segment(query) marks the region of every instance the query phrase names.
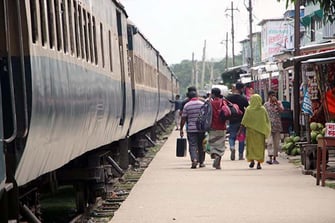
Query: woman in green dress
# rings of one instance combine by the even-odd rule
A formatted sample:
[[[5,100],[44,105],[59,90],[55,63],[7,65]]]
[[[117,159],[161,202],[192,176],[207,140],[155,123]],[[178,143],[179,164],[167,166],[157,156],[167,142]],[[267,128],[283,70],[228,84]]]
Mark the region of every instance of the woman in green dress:
[[[246,128],[246,158],[250,163],[249,167],[253,168],[255,164],[255,161],[257,161],[257,169],[262,169],[261,165],[264,161],[265,153],[265,139],[268,138],[271,132],[271,125],[268,114],[265,108],[262,104],[262,98],[257,94],[253,94],[250,99],[249,105],[246,110],[242,120],[241,125]]]

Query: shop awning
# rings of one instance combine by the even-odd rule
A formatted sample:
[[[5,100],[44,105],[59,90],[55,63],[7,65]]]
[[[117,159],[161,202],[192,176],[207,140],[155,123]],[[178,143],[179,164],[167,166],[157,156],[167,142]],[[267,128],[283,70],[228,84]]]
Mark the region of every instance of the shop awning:
[[[241,76],[240,81],[244,84],[252,82],[252,78],[250,77],[242,77]]]
[[[304,27],[305,26],[306,27],[310,25],[311,21],[311,16],[309,15],[302,17],[300,20]]]
[[[323,17],[323,10],[319,9],[320,10],[314,11],[314,15],[320,19],[324,18]]]
[[[267,73],[265,73],[259,74],[258,78],[259,76],[259,80],[260,78],[261,80],[270,78],[270,75],[272,79],[273,78],[279,76],[279,72],[270,72],[272,73],[269,72]]]
[[[300,19],[300,22],[306,27],[310,25],[312,18],[312,17],[316,17],[318,19],[322,19],[323,17],[323,12],[320,8],[320,10],[317,10],[308,15],[305,16]]]
[[[289,58],[283,62],[283,68],[285,69],[289,67],[294,66],[295,63],[297,63],[311,59],[321,58],[334,57],[335,57],[335,50],[330,50],[328,51],[322,52],[313,54],[303,55]]]
[[[247,73],[248,67],[245,65],[240,65],[242,66],[238,66],[229,68],[221,74],[222,78],[223,79],[225,83],[230,82],[236,82],[239,78],[240,80],[240,74],[244,74]]]
[[[317,64],[322,64],[331,63],[335,63],[335,57],[327,57],[325,58],[319,58],[313,59],[309,59],[300,63],[304,64],[310,63]]]

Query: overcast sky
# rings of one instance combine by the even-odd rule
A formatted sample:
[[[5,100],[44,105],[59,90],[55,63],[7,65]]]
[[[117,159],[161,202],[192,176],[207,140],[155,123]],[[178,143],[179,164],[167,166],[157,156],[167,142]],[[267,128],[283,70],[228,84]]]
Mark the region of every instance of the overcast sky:
[[[129,18],[149,40],[152,44],[161,54],[169,65],[179,63],[185,59],[191,60],[193,51],[196,60],[201,60],[204,43],[206,39],[206,60],[220,60],[226,56],[226,48],[224,44],[220,44],[226,37],[226,32],[228,32],[228,50],[230,56],[232,51],[231,32],[232,28],[231,11],[231,1],[227,0],[127,0],[119,0],[124,5]],[[253,31],[260,31],[260,27],[256,25],[263,19],[284,17],[286,0],[282,0],[279,4],[276,0],[252,0],[253,4]],[[235,55],[239,54],[241,47],[239,42],[247,38],[249,31],[249,17],[244,2],[248,4],[249,0],[233,0],[233,6]],[[291,5],[290,9],[294,8]]]

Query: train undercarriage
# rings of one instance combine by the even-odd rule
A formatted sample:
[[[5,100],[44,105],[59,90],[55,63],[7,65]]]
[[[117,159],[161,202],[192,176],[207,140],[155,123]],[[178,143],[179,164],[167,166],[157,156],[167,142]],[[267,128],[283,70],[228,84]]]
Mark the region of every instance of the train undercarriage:
[[[173,121],[173,115],[169,114],[154,126],[144,130],[126,139],[123,139],[104,146],[90,152],[86,153],[57,170],[44,175],[24,186],[19,188],[15,185],[7,192],[1,195],[0,209],[9,214],[1,217],[0,223],[10,220],[16,220],[19,222],[43,222],[41,210],[40,197],[42,193],[56,193],[61,186],[67,185],[71,185],[75,191],[76,213],[83,213],[92,203],[93,205],[98,197],[105,198],[108,194],[113,193],[114,184],[119,181],[129,168],[135,168],[139,166],[138,158],[144,156],[146,152],[146,148],[154,146],[158,135],[166,131]]]

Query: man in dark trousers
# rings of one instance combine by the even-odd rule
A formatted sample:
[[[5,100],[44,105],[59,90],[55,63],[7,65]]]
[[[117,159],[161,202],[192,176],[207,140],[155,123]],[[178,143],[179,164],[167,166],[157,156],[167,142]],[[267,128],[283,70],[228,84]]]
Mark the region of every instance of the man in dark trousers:
[[[190,91],[188,94],[189,101],[185,105],[182,112],[180,127],[180,136],[183,137],[184,135],[184,125],[187,124],[186,129],[190,155],[192,164],[190,168],[195,169],[197,166],[198,163],[200,167],[205,167],[204,160],[205,162],[205,152],[203,148],[203,140],[205,137],[205,132],[197,129],[196,125],[196,121],[201,108],[204,102],[199,99],[195,91]]]
[[[248,100],[247,99],[243,94],[244,90],[244,84],[240,82],[237,82],[235,88],[232,93],[226,97],[226,99],[233,103],[238,105],[240,109],[243,113],[244,115],[245,109],[249,104]],[[231,152],[231,157],[230,155],[231,160],[235,160],[235,143],[238,131],[239,131],[243,115],[235,119],[229,121],[229,125],[228,129],[229,135],[229,144]],[[238,151],[239,149],[239,160],[244,160],[243,156],[245,144],[245,140],[243,139],[244,140],[239,140]]]

